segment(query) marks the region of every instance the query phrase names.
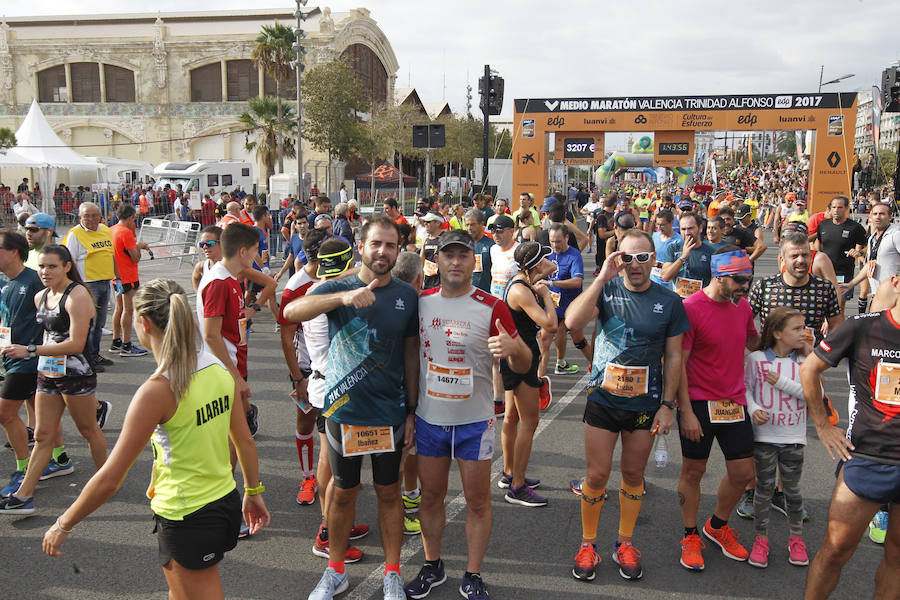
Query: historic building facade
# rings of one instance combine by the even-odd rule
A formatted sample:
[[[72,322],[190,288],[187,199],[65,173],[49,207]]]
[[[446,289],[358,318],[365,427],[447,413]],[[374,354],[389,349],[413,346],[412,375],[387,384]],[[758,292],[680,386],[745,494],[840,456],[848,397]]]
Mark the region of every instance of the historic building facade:
[[[242,128],[237,117],[248,109],[247,98],[275,94],[275,82],[249,60],[262,26],[277,21],[292,27],[297,21],[292,11],[280,9],[172,13],[5,18],[0,24],[0,127],[18,129],[33,98],[37,99],[54,130],[81,154],[143,160],[155,165],[167,161],[225,158],[256,160],[245,148],[245,133],[225,133]],[[351,59],[375,102],[393,98],[398,62],[389,42],[365,7],[338,14],[322,7],[304,9],[309,15],[304,24],[307,69],[343,57]],[[313,171],[313,165],[324,164],[324,157],[303,143],[305,171]],[[291,81],[281,89],[286,101],[294,102],[297,82]],[[297,172],[297,162],[286,159],[285,171]]]

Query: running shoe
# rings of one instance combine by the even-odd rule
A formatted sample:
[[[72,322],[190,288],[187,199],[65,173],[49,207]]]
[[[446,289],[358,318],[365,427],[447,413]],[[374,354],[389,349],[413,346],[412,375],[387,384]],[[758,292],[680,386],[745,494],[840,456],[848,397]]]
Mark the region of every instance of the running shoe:
[[[539,410],[545,410],[549,407],[552,397],[550,377],[544,376],[542,378],[542,383],[539,389]]]
[[[368,535],[369,531],[369,526],[364,524],[357,524],[352,527],[349,536],[349,540],[357,540],[362,538]]]
[[[498,402],[494,401],[494,412],[495,416],[503,416],[505,413],[505,404],[502,402]]]
[[[402,495],[403,504],[405,513],[409,514],[414,513],[418,511],[421,503],[421,494],[419,494],[414,498],[409,497],[405,491]]]
[[[744,490],[736,511],[739,516],[746,519],[755,519],[754,502],[755,489]]]
[[[489,600],[490,597],[486,589],[480,574],[473,574],[468,575],[464,574],[459,590],[460,595],[467,600]]]
[[[421,525],[419,519],[413,516],[404,515],[404,535],[412,536],[421,534]]]
[[[521,488],[515,489],[511,485],[504,497],[506,503],[515,504],[527,507],[542,507],[548,504],[547,499],[536,494],[532,488],[524,484]]]
[[[776,490],[773,494],[771,502],[772,508],[784,515],[788,517],[787,512],[786,500],[783,491]],[[809,514],[804,505],[802,508],[802,520],[805,522],[809,520]]]
[[[344,573],[339,573],[331,567],[328,567],[315,588],[308,596],[308,600],[330,600],[336,595],[342,593],[347,590],[349,586],[347,577]]]
[[[888,522],[888,512],[884,510],[879,510],[869,524],[869,531],[868,536],[870,540],[881,545],[885,543],[886,534]]]
[[[554,374],[558,375],[573,374],[579,372],[579,366],[571,364],[566,361],[557,361],[554,370]]]
[[[680,564],[685,568],[689,570],[700,571],[704,570],[704,560],[702,554],[702,550],[705,546],[698,534],[692,534],[685,537],[681,540],[682,549],[681,553]]]
[[[108,419],[108,417],[111,411],[111,406],[110,402],[101,400],[98,402],[98,406],[96,410],[96,418],[98,426],[102,430]]]
[[[114,365],[114,362],[112,360],[102,356],[98,354],[94,357],[92,361],[91,361],[94,366],[100,366],[105,367]]]
[[[619,565],[619,572],[620,576],[627,580],[636,580],[642,578],[642,569],[638,559],[641,557],[641,552],[632,546],[631,541],[625,541],[620,544],[615,544],[612,556],[613,560]]]
[[[594,544],[589,542],[583,542],[580,547],[575,557],[572,572],[574,578],[585,581],[592,581],[595,577],[595,569],[601,562],[601,558]]]
[[[301,505],[311,505],[315,502],[317,494],[317,481],[315,475],[311,475],[303,478],[302,482],[299,485],[299,490],[296,499],[297,503]]]
[[[324,558],[329,558],[329,540],[323,537],[323,526],[320,524],[312,549],[312,553],[316,556]],[[354,563],[360,561],[363,556],[363,552],[356,547],[348,545],[345,555],[344,563]]]
[[[51,459],[47,466],[41,474],[40,479],[42,481],[57,477],[65,476],[74,473],[74,466],[71,460],[67,461],[65,464],[61,464],[51,458]]]
[[[33,428],[26,426],[26,428],[28,439],[28,445],[31,449],[34,445],[34,432]],[[5,448],[12,449],[11,443],[8,440],[5,445]]]
[[[430,592],[432,588],[443,584],[446,580],[446,576],[443,561],[439,559],[438,564],[434,566],[428,563],[424,564],[415,578],[405,586],[405,591],[408,598],[415,600],[419,600],[426,597]]]
[[[507,489],[510,487],[512,480],[512,476],[504,472],[501,477],[498,481],[497,486],[502,489]],[[540,479],[534,478],[525,477],[525,484],[533,489],[539,487],[541,483]]]
[[[383,596],[384,600],[406,600],[405,594],[402,581],[398,572],[392,571],[386,574],[383,579]]]
[[[243,539],[247,538],[251,536],[250,529],[249,525],[242,519],[241,524],[239,530],[238,539]]]
[[[708,520],[702,529],[703,535],[719,546],[725,556],[737,561],[745,561],[748,557],[748,552],[736,539],[741,536],[737,531],[726,524],[718,529],[711,528],[711,520]]]
[[[11,495],[0,500],[0,513],[15,514],[20,514],[24,515],[34,513],[34,506],[33,497],[30,497],[24,500],[18,498],[14,495]]]
[[[575,495],[582,496],[582,488],[584,481],[584,477],[579,479],[574,479],[570,481],[570,489]]]
[[[246,416],[248,425],[251,435],[251,437],[255,437],[258,430],[259,422],[258,418],[259,414],[258,408],[255,404],[250,404],[250,409],[247,411]]]
[[[25,472],[17,470],[12,475],[9,484],[0,491],[0,498],[4,498],[9,496],[18,490],[25,476]]]
[[[766,568],[768,564],[769,544],[767,539],[758,535],[756,538],[748,559],[749,564],[755,567],[762,568]]]
[[[789,540],[788,544],[789,554],[789,563],[796,566],[807,566],[809,563],[808,553],[804,541],[798,536],[792,536]]]
[[[108,329],[104,327],[102,327],[101,330],[102,335],[104,336],[108,336],[113,334],[113,331]]]
[[[148,350],[134,343],[130,342],[126,344],[124,342],[118,356],[125,357],[135,357],[144,356],[148,354]]]
[[[112,340],[109,348],[110,352],[114,352],[121,351],[123,344],[121,338],[117,338]]]

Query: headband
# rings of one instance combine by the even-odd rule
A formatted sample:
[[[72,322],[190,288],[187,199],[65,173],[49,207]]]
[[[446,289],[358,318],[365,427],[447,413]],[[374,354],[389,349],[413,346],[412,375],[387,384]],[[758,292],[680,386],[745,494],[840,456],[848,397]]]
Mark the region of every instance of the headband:
[[[544,246],[540,246],[538,252],[534,256],[529,259],[527,259],[524,263],[519,265],[521,269],[525,270],[529,270],[533,268],[539,264],[545,257],[552,253],[551,248]]]
[[[344,273],[349,267],[352,261],[352,250],[349,246],[339,251],[325,255],[319,254],[318,257],[319,265],[316,272],[317,277],[332,277]]]
[[[717,277],[735,275],[745,274],[749,275],[753,273],[753,267],[746,253],[742,250],[735,251],[716,254],[711,257],[711,273],[713,277]]]

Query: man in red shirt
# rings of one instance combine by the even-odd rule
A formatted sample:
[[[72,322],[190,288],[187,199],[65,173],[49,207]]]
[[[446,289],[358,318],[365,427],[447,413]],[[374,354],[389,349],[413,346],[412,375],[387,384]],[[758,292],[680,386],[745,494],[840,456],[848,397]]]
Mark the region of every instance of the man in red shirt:
[[[383,210],[384,214],[391,218],[393,221],[399,225],[407,222],[406,218],[402,214],[399,208],[398,201],[394,198],[386,198],[383,203]]]
[[[115,262],[118,268],[119,279],[116,280],[116,300],[113,318],[113,339],[110,347],[110,351],[118,351],[121,357],[144,356],[149,352],[131,341],[133,310],[133,297],[139,285],[138,263],[141,257],[141,250],[149,250],[149,245],[144,242],[137,242],[135,237],[136,221],[136,211],[133,205],[122,202],[117,210],[118,223],[110,229],[113,245]]]

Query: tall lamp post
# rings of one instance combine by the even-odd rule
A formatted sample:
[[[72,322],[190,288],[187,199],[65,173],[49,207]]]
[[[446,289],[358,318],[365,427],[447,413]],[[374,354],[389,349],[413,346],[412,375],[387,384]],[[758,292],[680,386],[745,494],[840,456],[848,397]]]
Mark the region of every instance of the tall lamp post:
[[[294,32],[296,37],[292,48],[296,55],[292,62],[296,75],[297,131],[296,151],[298,174],[298,199],[305,200],[305,193],[303,177],[303,161],[301,129],[302,122],[301,81],[301,75],[305,68],[303,57],[306,51],[302,44],[305,33],[302,28],[302,24],[306,17],[301,8],[307,4],[308,0],[296,0],[296,9],[295,14],[297,21]]]
[[[820,73],[818,91],[820,93],[823,86],[828,85],[835,84],[855,76],[855,74],[845,74],[832,80],[825,82],[823,82],[824,65],[820,65]]]

